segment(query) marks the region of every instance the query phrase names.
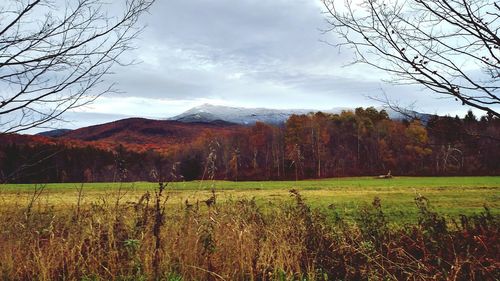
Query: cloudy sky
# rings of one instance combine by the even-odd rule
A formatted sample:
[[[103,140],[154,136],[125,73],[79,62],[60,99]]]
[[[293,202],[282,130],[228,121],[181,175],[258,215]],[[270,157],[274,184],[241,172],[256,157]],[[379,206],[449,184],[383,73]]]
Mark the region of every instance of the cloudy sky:
[[[416,86],[393,86],[383,83],[377,71],[359,65],[343,67],[353,59],[350,50],[334,48],[324,42],[336,43],[335,34],[321,32],[326,26],[320,0],[278,0],[268,1],[246,0],[157,0],[149,14],[142,17],[142,23],[148,25],[136,43],[137,49],[125,55],[142,63],[136,65],[114,68],[115,74],[106,78],[115,82],[123,93],[104,96],[91,105],[65,116],[69,122],[58,126],[72,128],[115,120],[128,116],[163,118],[174,116],[192,107],[206,103],[221,105],[249,107],[326,109],[337,107],[379,106],[370,96],[379,96],[384,92],[404,105],[414,103],[416,110],[428,113],[463,115],[469,108],[427,92]]]

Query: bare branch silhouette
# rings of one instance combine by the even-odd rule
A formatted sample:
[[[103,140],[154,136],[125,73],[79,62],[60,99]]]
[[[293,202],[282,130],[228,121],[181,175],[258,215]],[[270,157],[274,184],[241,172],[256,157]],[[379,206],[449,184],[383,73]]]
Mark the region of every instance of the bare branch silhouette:
[[[499,117],[500,98],[497,93],[500,86],[500,39],[498,34],[499,28],[500,7],[492,0],[473,0],[469,1],[455,0],[364,0],[360,1],[346,0],[323,0],[330,29],[326,32],[332,31],[340,35],[341,41],[334,46],[351,48],[355,54],[354,63],[366,64],[390,74],[392,78],[388,81],[395,84],[417,84],[422,85],[436,93],[451,97],[465,105],[479,109],[489,114]]]
[[[133,48],[132,43],[142,29],[137,24],[139,17],[149,9],[154,0],[135,0],[119,1],[123,8],[120,15],[111,15],[108,10],[112,5],[96,0],[67,0],[62,8],[50,0],[5,0],[0,6],[0,88],[0,133],[14,133],[45,125],[52,121],[60,119],[64,112],[89,104],[103,94],[116,91],[113,84],[104,86],[104,79],[113,65],[128,65],[134,61],[120,61],[121,54]]]

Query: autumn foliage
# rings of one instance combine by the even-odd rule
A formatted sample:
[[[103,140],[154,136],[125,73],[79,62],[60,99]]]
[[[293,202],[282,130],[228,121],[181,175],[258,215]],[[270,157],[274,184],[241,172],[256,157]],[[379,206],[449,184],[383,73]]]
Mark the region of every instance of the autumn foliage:
[[[142,180],[151,180],[151,173],[166,178],[174,166],[177,180],[187,180],[207,178],[209,170],[214,178],[233,180],[257,180],[296,179],[385,174],[390,171],[395,175],[484,175],[500,173],[500,119],[485,115],[478,120],[470,111],[464,118],[435,116],[427,120],[400,121],[389,119],[387,113],[373,108],[358,108],[354,112],[346,111],[339,114],[312,113],[307,115],[292,115],[283,126],[274,126],[258,122],[252,126],[243,126],[223,122],[207,123],[186,123],[135,118],[75,130],[56,138],[21,135],[0,135],[0,179],[5,182],[40,182]]]

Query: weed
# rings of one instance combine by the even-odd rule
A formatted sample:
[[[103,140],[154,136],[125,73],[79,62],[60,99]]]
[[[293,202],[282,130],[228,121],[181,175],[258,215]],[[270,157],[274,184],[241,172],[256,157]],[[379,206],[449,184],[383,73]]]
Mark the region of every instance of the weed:
[[[333,205],[325,209],[312,207],[299,190],[290,190],[291,199],[278,203],[259,203],[254,199],[240,198],[221,201],[219,192],[205,193],[205,202],[183,200],[183,204],[166,208],[167,184],[160,182],[155,193],[144,193],[128,203],[116,205],[116,198],[103,198],[89,203],[76,198],[74,204],[58,209],[31,194],[28,206],[22,205],[17,209],[0,207],[0,277],[4,280],[251,280],[498,280],[500,276],[499,256],[500,248],[498,241],[500,220],[489,208],[474,216],[461,216],[459,220],[450,221],[434,210],[426,198],[418,196],[413,207],[419,218],[417,223],[393,227],[385,212],[386,204],[376,197],[371,204],[359,208],[353,221],[344,220]]]

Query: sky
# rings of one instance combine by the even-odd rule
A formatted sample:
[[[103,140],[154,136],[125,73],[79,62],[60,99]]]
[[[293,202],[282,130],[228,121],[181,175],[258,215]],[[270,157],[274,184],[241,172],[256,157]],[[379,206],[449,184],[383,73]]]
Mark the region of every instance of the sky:
[[[353,53],[348,49],[339,49],[328,44],[337,42],[336,34],[323,32],[327,27],[320,0],[278,0],[268,1],[246,0],[157,0],[149,13],[144,15],[140,23],[146,26],[135,43],[136,49],[125,54],[125,59],[133,59],[140,63],[129,66],[113,68],[114,74],[105,78],[115,83],[122,93],[105,95],[92,104],[65,115],[66,122],[55,124],[55,128],[74,128],[107,122],[131,116],[162,119],[177,115],[190,108],[206,103],[240,107],[293,108],[323,110],[338,107],[381,106],[370,97],[379,97],[384,93],[402,105],[413,105],[416,110],[427,113],[462,115],[469,109],[454,101],[426,91],[418,86],[393,86],[382,81],[382,73],[362,65],[346,66],[353,58]]]

